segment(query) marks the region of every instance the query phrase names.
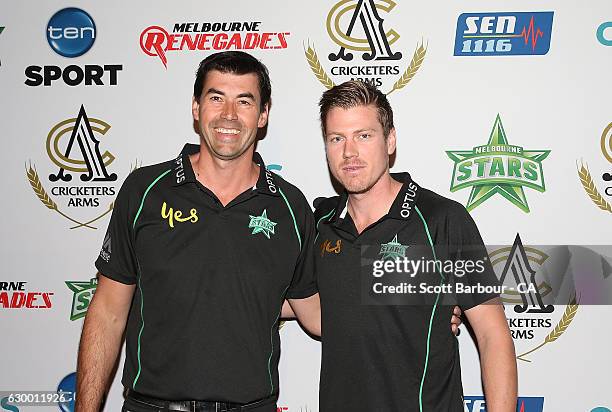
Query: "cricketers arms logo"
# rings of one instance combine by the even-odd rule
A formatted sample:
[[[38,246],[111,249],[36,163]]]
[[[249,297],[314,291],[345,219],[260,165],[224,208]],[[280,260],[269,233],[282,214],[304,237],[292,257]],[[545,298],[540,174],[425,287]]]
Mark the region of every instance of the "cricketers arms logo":
[[[398,6],[393,0],[341,0],[333,5],[328,13],[326,21],[327,34],[335,45],[327,57],[325,65],[320,61],[314,46],[309,43],[305,51],[305,57],[313,73],[319,82],[328,89],[339,83],[349,80],[360,80],[385,89],[387,94],[405,87],[414,77],[423,63],[427,50],[422,41],[417,47],[409,64],[405,68],[405,55],[399,50],[402,46],[399,33],[388,24],[386,18]],[[328,72],[327,65],[331,65]]]
[[[550,150],[526,150],[521,146],[510,145],[502,124],[501,118],[498,113],[487,144],[475,147],[471,150],[455,150],[446,152],[450,159],[455,162],[450,189],[453,192],[470,187],[472,188],[466,207],[469,212],[497,193],[525,212],[530,211],[524,191],[524,187],[531,188],[541,192],[545,192],[545,187],[542,162],[550,154]]]
[[[50,162],[49,174],[41,178],[35,165],[31,162],[26,167],[26,175],[31,187],[39,201],[45,206],[73,224],[70,229],[80,228],[97,229],[96,223],[112,211],[117,188],[117,174],[110,169],[117,158],[107,150],[103,151],[106,137],[112,126],[99,118],[89,118],[83,105],[81,107],[76,118],[70,118],[55,124],[47,134],[46,143],[46,153]],[[79,175],[79,182],[73,179],[74,175]]]
[[[540,249],[523,245],[521,238],[518,233],[512,247],[501,247],[488,252],[491,263],[502,284],[511,287],[500,296],[505,305],[506,317],[515,345],[518,360],[531,363],[533,354],[546,346],[555,342],[565,333],[572,323],[579,307],[575,295],[568,297],[564,311],[553,304],[553,298],[558,292],[556,285],[562,284],[561,276],[565,273],[559,273],[559,267],[554,262],[549,262],[550,256]],[[526,285],[519,288],[519,284]],[[551,263],[549,268],[546,263]]]
[[[249,229],[253,229],[251,234],[256,235],[254,234],[263,233],[269,240],[271,235],[275,234],[275,227],[278,223],[271,221],[267,216],[267,212],[265,208],[261,215],[257,216],[249,215],[250,221],[248,227]]]
[[[65,281],[66,286],[73,292],[73,296],[70,316],[70,320],[73,321],[85,317],[87,311],[98,284],[98,279],[95,277],[87,281]]]
[[[610,200],[612,196],[612,167],[607,164],[607,171],[602,173],[600,182],[596,184],[596,180],[592,177],[588,165],[582,161],[578,169],[578,174],[582,185],[586,193],[595,205],[600,209],[607,212],[612,213],[612,207]],[[612,164],[612,122],[605,127],[602,133],[600,141],[600,146],[601,152],[606,161]],[[601,190],[597,187],[601,185]]]

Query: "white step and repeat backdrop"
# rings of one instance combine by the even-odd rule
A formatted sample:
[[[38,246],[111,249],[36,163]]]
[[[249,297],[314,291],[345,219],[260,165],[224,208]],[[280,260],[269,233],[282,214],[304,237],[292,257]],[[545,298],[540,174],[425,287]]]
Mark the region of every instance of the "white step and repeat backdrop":
[[[99,251],[117,190],[132,168],[173,158],[186,142],[198,142],[190,112],[194,72],[200,60],[217,50],[243,49],[257,56],[268,66],[273,83],[273,102],[267,134],[257,147],[273,170],[300,187],[309,200],[334,193],[325,163],[315,103],[327,86],[354,78],[372,83],[388,94],[395,111],[398,148],[394,171],[408,170],[419,183],[468,206],[487,244],[512,244],[518,233],[524,244],[612,244],[612,83],[612,3],[608,0],[583,2],[557,1],[452,1],[434,4],[404,0],[378,0],[182,2],[26,0],[0,3],[0,96],[2,119],[2,229],[0,289],[1,366],[0,391],[68,391],[73,388],[77,346],[84,315],[96,287],[93,263]],[[506,312],[517,349],[520,386],[518,411],[608,412],[612,409],[610,331],[610,306],[587,306],[571,300],[546,314]],[[282,326],[281,390],[279,411],[317,411],[320,344],[306,336],[294,321]],[[477,353],[468,332],[460,335],[466,411],[485,411]],[[77,122],[83,139],[99,143],[100,153],[83,153],[77,142],[69,149]],[[0,399],[0,410],[73,410],[72,405],[14,407],[7,399]],[[105,410],[119,410],[121,403],[120,366]],[[532,265],[542,265],[547,255],[526,247]],[[505,144],[492,161],[488,147]],[[495,254],[503,263],[504,249]]]

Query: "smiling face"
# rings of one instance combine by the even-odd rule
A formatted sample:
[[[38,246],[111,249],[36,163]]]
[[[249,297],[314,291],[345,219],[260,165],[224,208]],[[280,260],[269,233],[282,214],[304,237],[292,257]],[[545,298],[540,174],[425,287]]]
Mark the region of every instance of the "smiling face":
[[[326,130],[325,143],[328,164],[332,174],[344,187],[350,193],[363,193],[372,188],[389,169],[389,156],[395,151],[396,139],[395,130],[391,129],[389,136],[385,139],[382,125],[379,120],[377,109],[372,105],[360,105],[350,108],[334,107],[327,113],[325,129]]]
[[[266,125],[268,117],[268,106],[261,110],[261,100],[257,75],[253,73],[239,75],[212,70],[206,74],[201,96],[198,102],[194,97],[192,104],[192,112],[194,120],[198,123],[198,127],[201,137],[209,148],[213,156],[223,160],[231,160],[237,158],[251,148],[255,142],[258,129]]]

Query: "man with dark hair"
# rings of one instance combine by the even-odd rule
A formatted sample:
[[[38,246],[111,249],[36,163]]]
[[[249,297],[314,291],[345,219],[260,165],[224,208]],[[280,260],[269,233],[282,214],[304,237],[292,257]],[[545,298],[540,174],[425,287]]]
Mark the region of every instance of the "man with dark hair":
[[[407,173],[389,173],[389,158],[396,150],[396,133],[393,122],[393,113],[386,96],[374,87],[359,81],[349,81],[326,91],[320,101],[320,117],[329,169],[334,177],[345,189],[343,195],[315,201],[317,229],[315,266],[321,299],[322,329],[322,361],[320,385],[320,412],[343,411],[463,412],[464,408],[457,339],[448,331],[448,320],[455,302],[461,307],[474,331],[479,348],[487,410],[491,412],[514,412],[516,408],[517,374],[513,344],[503,310],[495,294],[458,294],[459,288],[444,292],[442,286],[455,286],[460,281],[472,286],[479,282],[489,285],[497,282],[475,223],[462,205],[417,185]],[[415,262],[425,258],[434,263],[432,273],[415,272],[417,281],[425,280],[440,287],[437,292],[402,296],[394,279],[412,279],[393,272],[393,263],[411,260]],[[479,274],[443,273],[439,262],[480,261],[483,270]],[[390,268],[388,273],[377,273],[374,281],[372,267]]]
[[[296,187],[266,170],[263,159],[253,150],[258,130],[267,124],[270,101],[270,82],[267,70],[257,59],[243,52],[232,51],[211,55],[201,62],[196,76],[192,109],[200,137],[200,146],[187,144],[177,158],[163,163],[138,169],[128,176],[118,195],[100,256],[95,263],[99,273],[99,283],[85,320],[80,343],[77,371],[77,412],[98,411],[115,365],[125,329],[126,357],[122,382],[127,391],[123,411],[252,411],[275,412],[278,394],[279,322],[281,306],[286,298],[302,323],[315,333],[319,333],[319,302],[313,271],[314,218],[306,199]]]

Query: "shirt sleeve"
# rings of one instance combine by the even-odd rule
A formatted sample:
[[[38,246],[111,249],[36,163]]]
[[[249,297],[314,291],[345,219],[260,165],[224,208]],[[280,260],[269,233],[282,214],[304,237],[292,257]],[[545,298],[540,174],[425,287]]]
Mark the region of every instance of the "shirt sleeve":
[[[286,297],[292,299],[301,299],[309,297],[318,292],[314,271],[314,248],[315,230],[314,215],[305,199],[303,199],[303,223],[301,233],[302,241],[301,250],[297,262],[291,283],[287,291]]]
[[[99,272],[106,277],[125,284],[135,284],[137,281],[137,269],[136,258],[133,245],[133,235],[132,226],[134,203],[130,198],[133,191],[133,173],[124,182],[119,192],[115,201],[113,210],[106,234],[104,238],[101,250],[97,259],[95,265]]]
[[[448,226],[451,232],[449,233],[451,258],[454,263],[454,272],[453,281],[455,285],[455,290],[463,290],[456,294],[457,303],[464,311],[500,296],[495,291],[499,282],[489,259],[487,251],[475,222],[467,211],[461,204],[453,212]],[[463,289],[456,289],[460,282]]]

